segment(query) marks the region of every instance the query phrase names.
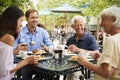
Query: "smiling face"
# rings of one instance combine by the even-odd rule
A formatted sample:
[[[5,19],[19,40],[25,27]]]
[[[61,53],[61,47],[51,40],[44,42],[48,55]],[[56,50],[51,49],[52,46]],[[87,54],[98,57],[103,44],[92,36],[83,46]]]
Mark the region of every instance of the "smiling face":
[[[107,34],[111,34],[111,35],[115,33],[115,28],[112,23],[116,20],[115,19],[114,17],[108,17],[104,15],[102,15],[102,18],[101,25],[104,29],[104,30]]]
[[[26,18],[28,23],[28,27],[32,28],[36,28],[36,27],[38,23],[38,13],[37,12],[34,12],[30,13],[28,18]]]
[[[75,20],[73,25],[73,29],[74,29],[77,35],[80,35],[84,33],[84,25],[83,21],[79,20]]]

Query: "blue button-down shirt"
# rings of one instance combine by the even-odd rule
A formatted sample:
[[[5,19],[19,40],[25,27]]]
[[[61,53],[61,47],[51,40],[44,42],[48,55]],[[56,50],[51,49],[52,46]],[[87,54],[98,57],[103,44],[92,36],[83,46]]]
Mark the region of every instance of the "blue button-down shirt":
[[[87,50],[98,50],[98,46],[96,42],[96,39],[91,35],[87,33],[83,33],[85,34],[77,41],[75,39],[75,35],[69,38],[67,41],[66,45],[68,46],[72,44],[76,45],[79,49],[80,48]]]
[[[49,37],[49,35],[47,31],[42,28],[38,27],[36,27],[34,34],[31,34],[28,30],[27,26],[23,27],[20,29],[20,32],[17,39],[15,40],[14,45],[14,50],[16,48],[19,43],[27,44],[28,51],[30,51],[36,49],[42,49],[40,44],[43,44],[49,47],[54,47],[54,46]],[[30,43],[33,42],[33,44]]]

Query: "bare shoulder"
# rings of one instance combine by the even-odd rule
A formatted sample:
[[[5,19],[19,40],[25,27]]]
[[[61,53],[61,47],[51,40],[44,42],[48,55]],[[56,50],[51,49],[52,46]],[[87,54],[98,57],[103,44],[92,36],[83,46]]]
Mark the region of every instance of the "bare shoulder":
[[[2,41],[7,44],[11,46],[13,46],[14,42],[14,40],[15,40],[13,36],[9,34],[5,34],[1,39],[1,41]]]

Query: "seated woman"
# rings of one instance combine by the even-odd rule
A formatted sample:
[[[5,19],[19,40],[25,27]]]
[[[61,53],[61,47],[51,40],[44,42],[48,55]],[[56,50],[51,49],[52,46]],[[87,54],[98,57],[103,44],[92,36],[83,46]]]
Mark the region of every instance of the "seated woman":
[[[37,55],[35,58],[35,56],[31,56],[25,59],[17,64],[14,64],[13,53],[13,45],[14,41],[17,37],[17,33],[19,32],[20,27],[21,27],[24,14],[23,14],[22,10],[21,10],[18,8],[14,6],[10,6],[12,7],[8,7],[2,14],[0,18],[0,56],[1,54],[0,59],[0,80],[11,80],[14,76],[14,72],[23,67],[29,64],[36,64],[38,63],[38,59]]]

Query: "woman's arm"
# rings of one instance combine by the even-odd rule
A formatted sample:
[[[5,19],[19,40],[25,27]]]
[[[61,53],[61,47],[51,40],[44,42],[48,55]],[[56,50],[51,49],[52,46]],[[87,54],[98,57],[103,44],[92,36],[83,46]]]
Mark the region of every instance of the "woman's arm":
[[[37,64],[38,62],[38,56],[31,56],[22,61],[17,64],[16,67],[14,67],[11,71],[10,69],[10,73],[12,73],[27,65],[30,64]]]
[[[113,66],[111,70],[107,68],[110,66],[106,63],[101,64],[101,66],[96,66],[98,65],[93,64],[84,58],[80,56],[79,58],[78,56],[78,63],[82,65],[88,69],[92,71],[93,71],[99,75],[106,77],[111,77],[113,74],[114,70]]]
[[[25,66],[28,65],[28,62],[24,60],[20,62],[11,70],[10,69],[10,73],[16,72],[16,71]]]
[[[27,44],[18,44],[16,49],[13,50],[14,55],[18,54],[20,50],[26,51],[27,49]]]
[[[14,67],[11,71],[10,69],[10,73],[14,72],[23,67],[24,66],[28,65],[29,64],[37,64],[38,62],[38,56],[31,56],[22,61],[17,64],[16,67]],[[3,36],[1,40],[2,41],[8,45],[11,46],[13,46],[14,42],[14,37],[12,35],[8,34],[7,34]]]
[[[90,51],[88,52],[90,57],[91,55],[92,57],[93,58],[96,60],[98,60],[98,59],[101,55],[101,53],[97,50],[93,51]]]

